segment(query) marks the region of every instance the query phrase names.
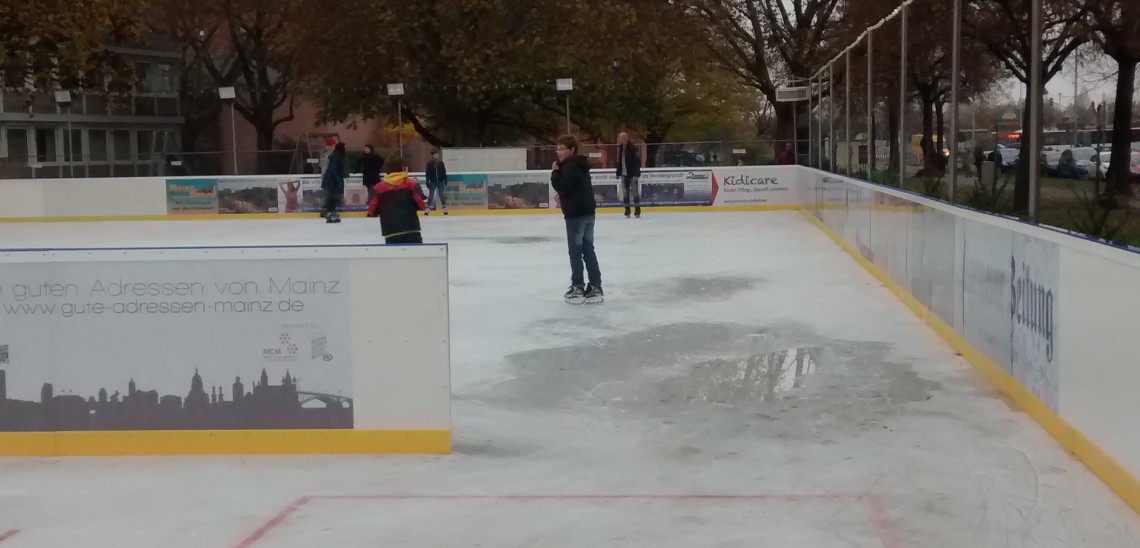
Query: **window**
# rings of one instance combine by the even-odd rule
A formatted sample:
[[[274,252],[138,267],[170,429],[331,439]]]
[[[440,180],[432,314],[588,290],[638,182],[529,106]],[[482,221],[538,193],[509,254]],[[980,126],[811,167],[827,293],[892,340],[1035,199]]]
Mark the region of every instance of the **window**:
[[[152,132],[148,131],[137,131],[137,159],[144,162],[150,161],[152,152],[153,136]]]
[[[39,163],[55,162],[57,150],[56,145],[56,137],[54,128],[36,128],[35,133],[36,158]]]
[[[20,165],[25,165],[30,159],[28,148],[28,130],[21,128],[8,128],[6,139],[8,157],[11,161]]]
[[[127,162],[131,160],[132,151],[131,132],[128,130],[114,130],[112,133],[113,137],[114,153],[114,160],[122,162]]]
[[[92,162],[103,162],[107,161],[107,131],[100,129],[94,129],[88,131],[90,158]]]
[[[175,91],[175,86],[172,66],[169,64],[161,63],[154,65],[153,82],[155,92],[161,94],[173,94]]]
[[[150,77],[150,63],[140,62],[136,62],[135,65],[136,91],[140,94],[150,94],[154,92],[154,87]]]
[[[64,132],[65,140],[63,144],[65,152],[65,161],[72,162],[79,162],[83,161],[82,147],[83,131],[80,129],[72,129],[70,132],[70,140],[67,140],[67,131]]]

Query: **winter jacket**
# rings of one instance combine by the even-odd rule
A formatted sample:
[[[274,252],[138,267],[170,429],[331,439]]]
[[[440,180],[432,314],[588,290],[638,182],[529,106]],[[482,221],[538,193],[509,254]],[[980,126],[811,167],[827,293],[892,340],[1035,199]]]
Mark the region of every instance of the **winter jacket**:
[[[587,158],[583,156],[576,156],[564,162],[560,162],[551,175],[551,182],[558,195],[562,211],[566,219],[595,215],[596,204],[589,171],[590,167]]]
[[[328,159],[328,164],[322,176],[321,188],[327,192],[336,195],[343,195],[345,174],[344,165],[344,158],[340,154],[332,153]]]
[[[433,159],[428,162],[425,170],[426,174],[426,182],[429,188],[446,188],[448,177],[445,164],[442,160]]]
[[[379,216],[381,225],[382,233],[385,238],[419,232],[421,229],[418,212],[425,209],[425,202],[417,181],[409,177],[407,172],[388,173],[374,189],[375,194],[369,205],[369,216]]]
[[[369,188],[380,182],[384,163],[384,158],[375,153],[366,153],[357,162],[356,170],[362,173],[363,185]]]
[[[616,159],[617,163],[617,177],[640,177],[641,173],[641,165],[640,150],[638,146],[632,143],[623,146],[619,146]],[[623,158],[626,171],[623,174]]]

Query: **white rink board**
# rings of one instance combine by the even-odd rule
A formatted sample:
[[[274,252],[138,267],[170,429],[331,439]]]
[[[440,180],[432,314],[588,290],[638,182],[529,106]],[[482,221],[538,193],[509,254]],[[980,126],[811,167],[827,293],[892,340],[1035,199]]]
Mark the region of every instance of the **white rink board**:
[[[66,405],[88,405],[92,418],[121,395],[126,406],[137,382],[139,392],[154,391],[154,407],[160,398],[186,416],[147,415],[149,429],[354,428],[360,430],[450,430],[450,375],[447,246],[338,245],[330,246],[44,250],[0,252],[0,345],[6,348],[6,397],[11,400],[40,403],[43,395],[79,397]],[[351,399],[347,420],[323,425],[314,411],[279,424],[263,410],[255,421],[232,407],[246,396],[261,404],[286,385],[284,376],[289,374],[302,402]],[[85,419],[79,412],[43,425],[30,412],[0,421],[9,431],[135,429],[106,426],[103,417]],[[191,403],[217,416],[192,422]],[[416,280],[416,291],[411,292],[392,280]],[[262,370],[268,374],[268,390],[258,379]]]
[[[1134,319],[1140,316],[1140,254],[1039,227],[955,207],[912,194],[802,167],[801,196],[807,209],[910,292],[918,300],[1071,425],[1115,459],[1134,477],[1140,477],[1140,438],[1131,425],[1140,420],[1140,402],[1135,389],[1140,383],[1140,369],[1136,368]]]

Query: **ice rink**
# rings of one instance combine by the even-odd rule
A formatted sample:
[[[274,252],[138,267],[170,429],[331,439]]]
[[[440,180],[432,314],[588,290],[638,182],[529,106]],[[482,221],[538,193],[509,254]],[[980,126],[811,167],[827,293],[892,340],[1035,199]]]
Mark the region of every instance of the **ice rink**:
[[[449,456],[0,459],[0,547],[237,547],[260,546],[616,547],[707,546],[725,547],[1122,548],[1140,546],[1140,518],[1028,417],[1010,406],[937,336],[799,213],[656,213],[639,220],[600,216],[596,238],[608,301],[604,305],[574,307],[561,302],[569,276],[562,219],[555,215],[426,218],[425,241],[449,243],[455,453]],[[317,219],[0,224],[0,247],[69,247],[310,244],[380,242],[379,225],[368,218],[328,226]]]

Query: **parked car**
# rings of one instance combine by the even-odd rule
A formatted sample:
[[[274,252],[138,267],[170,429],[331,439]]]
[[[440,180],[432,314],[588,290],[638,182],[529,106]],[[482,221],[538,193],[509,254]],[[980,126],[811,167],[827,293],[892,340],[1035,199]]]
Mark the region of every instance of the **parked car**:
[[[1001,145],[997,145],[999,146],[987,156],[987,161],[1000,162],[1000,167],[1002,172],[1007,172],[1013,170],[1016,166],[1021,152],[1017,149]]]
[[[1079,149],[1071,149],[1062,152],[1058,161],[1056,169],[1056,177],[1075,179],[1082,179],[1087,178],[1089,174],[1087,157],[1084,161],[1078,159],[1086,156],[1082,153],[1078,154]]]
[[[1107,178],[1111,160],[1111,151],[1105,151],[1094,157],[1092,161],[1095,165],[1096,172],[1103,178]],[[1129,165],[1130,179],[1130,184],[1140,184],[1140,151],[1132,151],[1130,154],[1130,161]]]

